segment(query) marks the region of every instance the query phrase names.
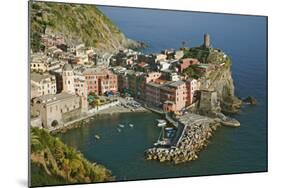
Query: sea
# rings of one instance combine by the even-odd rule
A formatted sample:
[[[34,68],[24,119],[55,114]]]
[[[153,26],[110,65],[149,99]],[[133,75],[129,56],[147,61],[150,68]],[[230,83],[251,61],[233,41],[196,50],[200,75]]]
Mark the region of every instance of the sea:
[[[254,96],[258,102],[257,106],[244,105],[239,113],[231,116],[240,121],[241,128],[220,127],[214,134],[207,148],[200,152],[199,159],[191,162],[176,165],[145,160],[143,155],[145,150],[153,145],[159,136],[160,130],[156,125],[156,119],[162,117],[153,113],[129,113],[100,116],[89,122],[87,126],[77,129],[73,129],[58,135],[64,143],[81,151],[88,160],[97,162],[111,170],[117,181],[178,177],[257,172],[267,171],[267,130],[268,126],[267,121],[267,18],[262,16],[255,16],[178,11],[143,9],[114,7],[98,6],[100,10],[112,20],[128,38],[144,42],[149,46],[141,51],[148,53],[157,53],[164,49],[179,49],[184,41],[186,46],[191,47],[198,46],[203,43],[203,34],[210,33],[212,46],[221,49],[232,58],[232,75],[235,87],[235,94],[240,97]],[[99,134],[100,140],[94,137]],[[119,128],[120,123],[125,128]],[[133,127],[128,125],[133,123]],[[117,128],[121,129],[120,133]]]

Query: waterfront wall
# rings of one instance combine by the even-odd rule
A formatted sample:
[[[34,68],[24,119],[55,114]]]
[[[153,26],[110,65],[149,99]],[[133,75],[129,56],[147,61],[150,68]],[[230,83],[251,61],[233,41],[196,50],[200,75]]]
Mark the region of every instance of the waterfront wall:
[[[88,114],[93,114],[98,112],[102,110],[104,110],[117,105],[121,103],[117,100],[117,101],[112,102],[108,104],[106,104],[93,108],[88,111]]]

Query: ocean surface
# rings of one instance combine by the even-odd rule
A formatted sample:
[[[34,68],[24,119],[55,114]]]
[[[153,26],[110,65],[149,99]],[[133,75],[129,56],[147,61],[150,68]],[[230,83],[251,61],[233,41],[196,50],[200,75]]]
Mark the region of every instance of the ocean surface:
[[[254,96],[258,101],[258,106],[244,106],[239,114],[233,116],[241,122],[241,128],[220,127],[216,132],[207,148],[200,153],[198,160],[178,165],[163,164],[153,161],[145,161],[143,155],[144,150],[150,147],[157,140],[160,130],[155,126],[158,115],[151,113],[141,113],[121,114],[99,117],[91,121],[87,127],[71,130],[64,134],[59,135],[64,142],[82,152],[88,160],[98,162],[109,168],[118,180],[127,180],[205,175],[250,172],[259,172],[267,170],[267,51],[267,23],[264,17],[202,13],[170,11],[108,7],[98,6],[129,38],[145,42],[150,46],[142,51],[149,53],[158,52],[163,49],[170,48],[178,49],[184,40],[189,47],[202,45],[204,33],[209,33],[213,47],[219,48],[226,52],[231,58],[233,63],[232,70],[236,95],[241,97]],[[116,131],[119,123],[125,125],[121,132]],[[95,140],[95,134],[100,135],[101,139]],[[129,127],[129,123],[135,124],[133,128]]]

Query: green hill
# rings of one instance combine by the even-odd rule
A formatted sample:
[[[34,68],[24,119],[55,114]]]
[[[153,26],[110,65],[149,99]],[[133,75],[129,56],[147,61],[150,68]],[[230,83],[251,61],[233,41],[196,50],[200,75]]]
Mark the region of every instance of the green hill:
[[[85,159],[81,153],[72,148],[67,146],[56,137],[52,136],[45,130],[36,128],[32,128],[31,131],[31,186],[39,186],[61,184],[89,183],[94,182],[98,182],[111,181],[115,179],[111,174],[111,172],[104,167],[95,163],[92,163]]]
[[[138,43],[132,40],[126,38],[116,25],[95,6],[91,5],[67,4],[63,3],[41,2],[33,2],[31,5],[31,46],[33,51],[38,51],[40,46],[40,34],[44,33],[53,34],[58,34],[63,35],[68,42],[73,42],[75,43],[82,42],[86,44],[86,46],[92,46],[98,49],[103,50],[112,50],[117,49],[121,47],[131,47],[133,48],[138,46]]]

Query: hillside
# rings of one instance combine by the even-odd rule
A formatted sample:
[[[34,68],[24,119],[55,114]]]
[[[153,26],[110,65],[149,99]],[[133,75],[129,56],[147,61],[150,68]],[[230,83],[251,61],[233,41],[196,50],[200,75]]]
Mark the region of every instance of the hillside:
[[[118,27],[95,6],[91,5],[65,4],[61,3],[41,2],[33,2],[31,6],[31,46],[33,51],[38,51],[39,49],[40,34],[44,33],[51,34],[63,35],[68,43],[85,43],[85,45],[94,47],[101,51],[104,50],[110,51],[118,49],[122,47],[133,48],[139,47],[139,43],[126,38],[124,34],[120,31]]]
[[[81,153],[72,148],[67,146],[57,138],[51,135],[43,129],[33,128],[31,130],[31,186],[38,186],[59,184],[72,183],[70,184],[80,183],[101,182],[114,180],[114,178],[109,170],[102,166],[94,163],[94,164],[85,159]]]

